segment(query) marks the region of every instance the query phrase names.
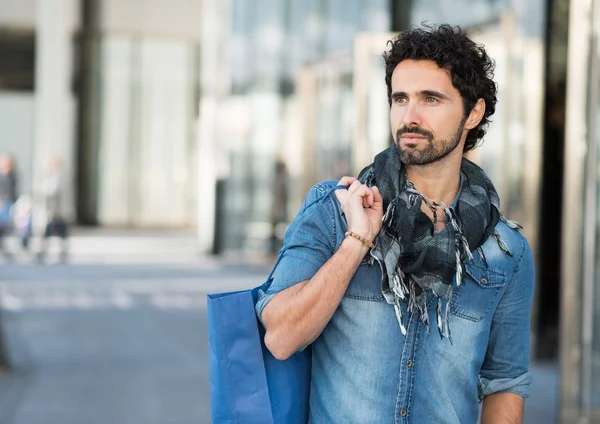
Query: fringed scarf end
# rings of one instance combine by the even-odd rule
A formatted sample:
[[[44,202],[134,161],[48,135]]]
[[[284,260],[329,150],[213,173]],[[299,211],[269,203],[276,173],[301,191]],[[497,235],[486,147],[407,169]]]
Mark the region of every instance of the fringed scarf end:
[[[393,283],[391,286],[392,292],[398,297],[403,300],[405,300],[408,293],[408,289],[405,283],[404,276],[400,275],[400,271],[394,275],[393,280],[392,278]]]
[[[405,337],[407,333],[407,331],[403,322],[402,311],[399,302],[394,303],[394,307],[396,315],[401,331],[401,332]]]
[[[488,268],[488,265],[486,257],[484,252],[481,246],[477,248],[477,250],[486,268]]]
[[[501,222],[505,223],[511,229],[519,231],[523,229],[523,228],[518,222],[511,220],[507,219],[504,215],[500,214],[500,218]]]
[[[497,229],[494,229],[493,235],[497,242],[501,250],[502,250],[507,254],[512,257],[513,255],[512,253],[505,242],[500,234]]]
[[[451,338],[449,322],[449,317],[450,301],[448,300],[444,303],[444,299],[439,297],[438,296],[436,310],[438,331],[441,339],[447,339],[451,341]],[[442,308],[444,310],[442,313]]]
[[[458,287],[461,285],[462,281],[462,274],[463,274],[461,257],[460,254],[457,249],[456,256],[457,256],[456,267],[456,282]]]
[[[398,198],[395,198],[388,206],[386,211],[382,219],[383,224],[382,227],[385,228],[393,228],[393,224],[395,216],[395,213],[398,201]]]
[[[444,319],[445,333],[444,331],[445,338],[450,339],[450,334],[449,317],[450,301],[448,298],[445,303],[445,314]]]
[[[422,295],[419,300],[420,305],[419,306],[421,316],[421,320],[422,322],[426,327],[426,333],[429,337],[430,333],[430,330],[429,315],[427,307],[427,297],[423,295]]]

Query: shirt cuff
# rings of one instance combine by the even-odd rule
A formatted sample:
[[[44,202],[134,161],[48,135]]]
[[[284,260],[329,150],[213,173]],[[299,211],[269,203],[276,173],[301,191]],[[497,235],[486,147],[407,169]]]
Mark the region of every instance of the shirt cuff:
[[[499,378],[491,379],[480,376],[478,383],[478,396],[481,401],[486,396],[498,393],[514,393],[523,397],[526,398],[530,395],[530,387],[533,379],[530,372],[526,372],[523,374],[514,378]]]
[[[271,293],[269,294],[261,290],[260,290],[258,294],[258,300],[255,306],[256,315],[260,321],[260,322],[264,324],[262,320],[262,315],[263,311],[266,306],[270,301],[277,293]]]

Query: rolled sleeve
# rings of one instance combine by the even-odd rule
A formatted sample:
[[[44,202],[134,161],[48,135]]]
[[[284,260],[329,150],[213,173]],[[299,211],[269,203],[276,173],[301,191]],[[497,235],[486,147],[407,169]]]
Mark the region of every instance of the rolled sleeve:
[[[258,318],[262,320],[262,313],[265,307],[276,294],[294,285],[312,278],[317,272],[333,254],[336,240],[334,212],[334,194],[329,198],[315,204],[307,208],[305,207],[324,194],[330,187],[324,183],[313,187],[309,192],[300,211],[288,229],[284,238],[284,244],[287,248],[274,274],[272,283],[266,292],[259,292],[258,299],[255,307]]]
[[[481,400],[490,394],[512,392],[525,398],[529,395],[532,377],[529,371],[530,343],[530,312],[533,298],[535,274],[533,259],[530,248],[525,238],[521,236],[522,250],[516,269],[499,304],[492,321],[488,346],[480,374],[478,386],[478,394]]]
[[[481,400],[486,396],[498,393],[504,393],[508,392],[517,394],[525,398],[529,397],[531,382],[532,384],[532,376],[529,371],[517,377],[513,378],[501,378],[491,379],[483,377],[480,377],[478,386],[479,396]]]

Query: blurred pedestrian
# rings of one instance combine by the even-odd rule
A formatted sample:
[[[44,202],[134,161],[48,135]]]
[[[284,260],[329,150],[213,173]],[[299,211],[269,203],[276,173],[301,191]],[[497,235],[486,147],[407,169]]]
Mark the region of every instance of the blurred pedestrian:
[[[311,345],[312,358],[309,421],[316,423],[476,423],[481,405],[481,423],[521,423],[532,380],[529,370],[530,344],[530,316],[534,287],[534,265],[531,250],[518,225],[500,214],[498,193],[483,169],[462,156],[480,144],[496,106],[497,87],[493,79],[494,64],[482,46],[475,43],[458,27],[442,25],[409,29],[390,41],[384,57],[391,129],[394,145],[381,152],[357,175],[318,184],[308,193],[303,210],[291,224],[285,238],[288,249],[280,260],[270,287],[260,294],[255,311],[266,327],[265,344],[277,359],[283,360]]]
[[[66,262],[68,255],[68,242],[69,224],[73,217],[73,204],[71,192],[71,182],[63,168],[59,158],[53,157],[48,160],[45,170],[39,183],[38,190],[36,194],[36,203],[41,209],[40,213],[34,212],[36,217],[38,216],[44,221],[44,229],[39,251],[37,255],[39,261],[43,261],[48,253],[49,242],[52,237],[58,238],[61,244],[60,255],[61,261]]]
[[[1,154],[0,157],[0,253],[11,258],[11,254],[5,249],[4,242],[4,238],[8,235],[12,228],[12,208],[17,198],[17,178],[13,159],[7,154]]]
[[[283,239],[287,225],[288,189],[288,182],[289,176],[286,164],[279,158],[275,164],[275,173],[272,188],[272,204],[270,217],[271,223],[270,250],[270,254],[276,254],[283,245]]]
[[[32,227],[33,205],[31,197],[26,194],[19,196],[13,207],[13,218],[14,232],[18,237],[23,250],[28,250],[32,234]]]

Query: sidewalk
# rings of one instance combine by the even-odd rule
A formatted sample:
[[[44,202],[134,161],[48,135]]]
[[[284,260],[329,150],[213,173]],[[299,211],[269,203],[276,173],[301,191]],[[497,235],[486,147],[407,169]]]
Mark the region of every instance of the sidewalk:
[[[89,227],[74,227],[69,238],[69,263],[74,264],[92,263],[97,264],[190,264],[210,267],[223,266],[263,266],[267,267],[274,263],[274,258],[255,252],[241,252],[228,251],[223,254],[216,256],[199,251],[198,235],[195,229],[140,229]],[[19,263],[30,262],[30,258],[21,254],[16,239],[8,237],[6,241],[8,247],[17,253],[15,260]],[[58,253],[58,245],[55,241],[50,247],[51,252]],[[32,242],[32,251],[36,251],[39,241],[34,238]],[[50,253],[49,258],[50,263],[56,262],[58,258]]]
[[[49,264],[39,265],[22,255],[12,264],[0,263],[0,288],[2,292],[2,321],[9,359],[13,369],[0,377],[0,424],[210,424],[206,305],[206,293],[233,290],[260,284],[270,266],[246,266],[247,261],[198,254],[194,232],[171,231],[82,229],[75,228],[70,241],[70,258],[66,265],[54,263],[51,255]]]

